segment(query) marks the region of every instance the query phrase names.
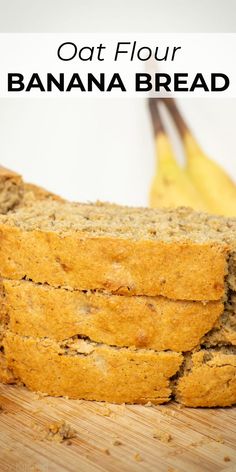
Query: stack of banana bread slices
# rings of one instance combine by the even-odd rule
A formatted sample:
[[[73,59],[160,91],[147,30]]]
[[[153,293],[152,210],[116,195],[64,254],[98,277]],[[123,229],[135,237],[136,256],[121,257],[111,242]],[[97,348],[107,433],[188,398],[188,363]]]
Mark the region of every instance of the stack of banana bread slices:
[[[106,204],[87,204],[69,203],[40,193],[41,197],[31,196],[0,217],[1,335],[0,380],[6,383],[24,383],[29,389],[57,396],[123,403],[164,403],[173,398],[187,406],[226,406],[236,403],[236,307],[236,220],[210,216],[182,208],[175,210],[158,210],[124,207]]]

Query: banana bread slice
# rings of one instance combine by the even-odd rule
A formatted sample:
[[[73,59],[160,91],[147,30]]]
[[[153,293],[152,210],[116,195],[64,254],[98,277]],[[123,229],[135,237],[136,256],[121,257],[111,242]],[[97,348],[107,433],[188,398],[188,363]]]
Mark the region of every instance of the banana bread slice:
[[[203,349],[187,356],[179,375],[177,377],[177,383],[174,389],[177,401],[187,406],[194,407],[205,407],[230,406],[236,403],[236,347],[223,347],[212,349]]]
[[[171,396],[170,379],[178,371],[183,359],[182,354],[169,351],[159,352],[152,350],[113,347],[74,337],[59,343],[48,338],[43,339],[20,336],[7,331],[4,341],[4,346],[8,368],[12,371],[12,373],[30,389],[36,391],[40,391],[55,396],[65,396],[90,400],[105,401],[121,403],[144,403],[151,401],[157,404],[167,402]]]
[[[27,278],[41,283],[83,290],[100,289],[115,293],[134,295],[161,295],[169,298],[183,300],[218,300],[225,295],[225,278],[228,271],[228,261],[234,251],[236,228],[236,220],[210,216],[185,209],[180,209],[173,211],[120,207],[109,205],[92,205],[42,201],[28,207],[19,208],[7,215],[0,215],[0,265],[1,275],[7,278],[18,279]]]
[[[123,346],[133,346],[158,350],[188,351],[199,345],[201,338],[214,327],[224,308],[222,301],[215,301],[206,303],[189,301],[175,301],[159,296],[154,297],[117,295],[95,291],[83,291],[54,288],[47,285],[41,285],[28,281],[18,281],[3,279],[0,294],[1,312],[8,321],[8,328],[12,331],[23,336],[48,337],[59,341],[77,334],[81,334],[99,342],[112,345]]]
[[[158,352],[153,350],[114,347],[92,342],[76,336],[61,342],[57,342],[47,338],[22,337],[7,330],[4,340],[5,358],[5,366],[16,382],[23,382],[29,389],[55,396],[66,396],[73,398],[121,403],[145,403],[150,401],[156,404],[165,403],[174,397],[179,402],[186,406],[197,407],[231,406],[236,403],[236,348],[203,349],[193,353],[186,354],[184,363],[182,354],[171,351]]]

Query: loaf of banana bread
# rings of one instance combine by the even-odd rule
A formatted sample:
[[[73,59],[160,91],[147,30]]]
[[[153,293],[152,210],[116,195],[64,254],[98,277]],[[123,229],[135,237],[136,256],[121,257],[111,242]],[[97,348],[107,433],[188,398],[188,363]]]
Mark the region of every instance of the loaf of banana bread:
[[[31,389],[58,396],[132,403],[162,403],[174,398],[187,406],[227,406],[236,402],[235,302],[236,280],[236,220],[202,214],[183,208],[176,210],[157,210],[121,207],[107,204],[75,204],[42,197],[40,188],[34,195],[33,187],[23,184],[24,197],[10,208],[11,212],[0,216],[0,274],[2,278],[0,286],[0,380],[6,383],[22,382]]]

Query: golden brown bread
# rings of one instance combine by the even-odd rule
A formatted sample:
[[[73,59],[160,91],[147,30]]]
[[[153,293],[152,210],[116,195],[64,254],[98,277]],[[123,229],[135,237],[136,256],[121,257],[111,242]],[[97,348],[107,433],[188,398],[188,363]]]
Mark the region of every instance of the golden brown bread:
[[[229,406],[236,403],[236,348],[222,348],[214,350],[202,350],[195,353],[188,359],[180,377],[179,377],[175,391],[177,401],[187,406],[194,407],[204,407]]]
[[[28,208],[22,208],[6,216],[0,216],[0,270],[3,277],[17,279],[27,278],[37,282],[83,290],[94,289],[102,289],[114,293],[134,295],[161,295],[169,298],[183,300],[218,300],[225,294],[225,278],[228,268],[228,245],[220,241],[198,242],[181,237],[180,239],[164,240],[147,236],[146,232],[138,237],[134,225],[124,233],[109,229],[112,226],[100,229],[100,220],[89,225],[86,205],[43,201]],[[101,207],[101,216],[105,215],[108,223],[109,218],[121,210],[113,209],[114,214],[109,207]],[[162,215],[157,213],[157,223]],[[126,211],[132,216],[132,208]],[[143,222],[143,232],[147,230]]]
[[[29,389],[56,396],[66,396],[74,398],[122,403],[145,403],[150,401],[156,404],[165,403],[174,395],[177,401],[187,406],[198,407],[230,406],[236,402],[236,352],[233,348],[209,350],[200,350],[191,356],[187,355],[185,363],[182,368],[183,356],[172,351],[158,352],[153,350],[111,347],[103,344],[98,344],[85,339],[74,337],[59,343],[48,338],[44,339],[20,336],[8,331],[4,340],[4,345],[6,356],[6,366],[12,377],[25,384]]]
[[[236,354],[233,348],[210,349],[206,347],[235,342],[235,310],[223,311],[222,298],[235,290],[235,238],[236,222],[193,213],[183,208],[175,212],[159,212],[106,205],[84,205],[53,202],[50,193],[23,183],[23,198],[14,205],[15,211],[6,217],[0,217],[0,273],[11,280],[3,280],[1,300],[5,308],[1,313],[2,333],[0,347],[0,379],[6,383],[23,382],[30,388],[54,395],[119,402],[144,403],[150,400],[154,403],[162,403],[169,400],[173,392],[179,401],[190,406],[226,406],[236,402]],[[205,348],[185,356],[184,365],[181,352],[194,349],[200,342],[205,343]],[[38,285],[26,279],[53,285]]]
[[[8,331],[4,341],[4,345],[8,366],[19,379],[31,390],[39,391],[56,396],[67,396],[71,398],[78,398],[101,401],[136,403],[145,403],[149,400],[156,404],[168,401],[171,395],[170,378],[178,371],[183,359],[182,354],[168,351],[159,353],[152,350],[137,350],[130,348],[116,348],[101,344],[92,343],[82,339],[70,339],[61,343],[48,339],[41,339],[19,336]]]
[[[198,345],[201,339],[216,323],[224,307],[221,301],[204,303],[188,301],[175,301],[160,297],[132,296],[132,297],[95,292],[72,291],[60,288],[56,289],[46,285],[39,285],[26,281],[15,281],[3,279],[2,283],[3,287],[1,299],[5,309],[1,311],[9,317],[8,326],[11,331],[24,336],[43,337],[49,337],[58,341],[79,334],[87,336],[97,342],[120,346],[133,346],[158,350],[189,351]]]

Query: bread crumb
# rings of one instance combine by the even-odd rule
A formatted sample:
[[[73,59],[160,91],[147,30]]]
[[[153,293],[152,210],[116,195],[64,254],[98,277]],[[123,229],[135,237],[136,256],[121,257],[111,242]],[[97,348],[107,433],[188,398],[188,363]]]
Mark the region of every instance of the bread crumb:
[[[176,409],[181,410],[185,408],[184,405],[183,405],[179,403],[176,404]]]
[[[38,400],[40,400],[48,396],[48,394],[46,393],[38,392],[34,392],[35,398]]]
[[[157,439],[164,443],[168,443],[173,439],[171,435],[172,434],[166,433],[168,432],[155,431],[153,434],[153,438]]]
[[[33,415],[34,414],[41,413],[42,411],[42,409],[40,408],[36,408],[38,409],[32,410]]]
[[[0,414],[6,415],[7,413],[8,415],[8,410],[2,405],[0,405]]]
[[[200,439],[199,441],[193,442],[190,443],[189,446],[196,447],[204,445],[210,442],[212,440],[208,439],[210,438],[204,437],[204,439]]]
[[[175,417],[176,415],[176,413],[172,410],[166,409],[162,411],[162,414],[166,416],[168,416]]]
[[[222,444],[226,443],[225,442],[222,436],[222,435],[218,434],[220,435],[217,435],[214,439],[215,441],[221,443]]]
[[[143,460],[142,455],[141,457],[140,453],[136,453],[134,456],[135,461],[138,462],[142,462]]]
[[[230,462],[231,460],[229,456],[224,456],[224,462]]]
[[[150,401],[149,401],[145,404],[143,405],[146,407],[154,407],[155,405]]]
[[[105,416],[110,417],[112,413],[112,410],[109,408],[104,408],[103,412],[102,410],[102,415]]]
[[[110,452],[108,448],[105,448],[101,450],[107,455],[110,455]]]
[[[118,439],[115,440],[111,443],[115,446],[119,446],[122,445],[122,442]]]
[[[113,414],[113,411],[108,407],[103,407],[102,409],[96,410],[97,413],[102,416],[109,417]]]
[[[67,445],[71,445],[71,439],[75,438],[76,436],[76,431],[69,425],[63,420],[62,421],[56,422],[49,424],[46,428],[44,437],[41,439],[43,439],[60,443],[66,443]]]

